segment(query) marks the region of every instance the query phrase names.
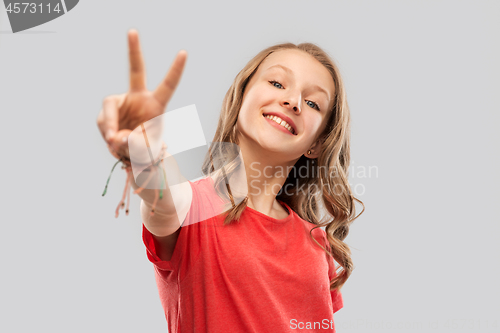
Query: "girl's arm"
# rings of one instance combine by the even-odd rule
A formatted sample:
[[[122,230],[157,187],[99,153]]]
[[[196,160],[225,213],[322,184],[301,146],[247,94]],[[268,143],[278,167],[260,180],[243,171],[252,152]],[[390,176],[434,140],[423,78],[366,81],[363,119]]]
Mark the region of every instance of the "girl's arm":
[[[180,51],[175,58],[166,76],[154,91],[149,91],[146,87],[145,69],[137,31],[131,29],[128,33],[129,56],[130,64],[130,87],[127,93],[119,95],[110,95],[104,99],[102,109],[97,118],[97,125],[112,154],[117,158],[128,157],[128,149],[127,138],[135,128],[164,113],[166,107],[180,80],[187,57],[186,51]],[[176,180],[175,171],[173,177],[176,185],[171,188],[164,183],[160,183],[159,172],[158,168],[151,168],[150,181],[159,183],[149,186],[143,183],[148,178],[145,172],[139,176],[136,184],[133,177],[129,178],[134,189],[141,187],[145,188],[138,194],[142,198],[141,209],[144,225],[165,247],[172,246],[173,234],[180,228],[180,223],[185,217],[190,206],[192,193],[189,182]],[[154,131],[147,134],[154,134],[149,140],[153,142],[162,136],[160,131]],[[178,171],[175,161],[171,158],[168,162],[166,168],[171,168]],[[161,187],[163,191],[163,199],[157,199],[158,191]],[[151,216],[150,211],[156,201],[155,214]]]
[[[153,189],[143,189],[137,194],[142,198],[141,203],[141,214],[143,223],[147,230],[152,234],[156,244],[157,253],[161,260],[169,261],[173,252],[180,231],[180,227],[188,212],[192,201],[192,191],[190,183],[182,176],[177,163],[173,157],[168,152],[162,165],[167,175],[167,179],[163,178],[163,171],[159,168],[151,168],[152,175],[144,174],[144,178],[150,178],[149,184]],[[153,188],[159,189],[162,183],[159,177],[162,177],[166,182],[166,186],[161,186],[163,189],[163,196],[161,200],[157,197],[159,191]],[[131,176],[131,184],[135,191],[140,188]],[[168,180],[177,185],[169,188]],[[150,213],[156,199],[154,214]],[[152,182],[154,187],[151,186]]]

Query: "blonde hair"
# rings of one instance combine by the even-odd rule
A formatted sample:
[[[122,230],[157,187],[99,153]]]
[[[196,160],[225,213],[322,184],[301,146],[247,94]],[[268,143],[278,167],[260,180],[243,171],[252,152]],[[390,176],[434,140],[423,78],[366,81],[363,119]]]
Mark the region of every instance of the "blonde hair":
[[[238,74],[225,96],[215,136],[202,166],[202,171],[206,176],[216,169],[214,163],[213,156],[235,162],[224,165],[225,172],[224,177],[229,176],[242,166],[234,157],[238,154],[237,150],[222,151],[223,146],[217,143],[228,142],[238,144],[237,140],[236,125],[246,86],[262,62],[273,52],[290,49],[301,50],[312,56],[328,69],[333,79],[335,86],[332,109],[324,130],[319,137],[322,141],[321,154],[314,160],[301,155],[290,172],[282,188],[300,186],[306,194],[295,191],[293,195],[280,191],[276,198],[288,204],[300,217],[317,226],[311,229],[310,236],[322,248],[342,267],[330,283],[330,290],[340,289],[353,271],[350,248],[343,241],[348,234],[350,225],[355,219],[355,200],[363,205],[363,209],[358,217],[364,212],[364,203],[354,197],[348,181],[348,170],[350,162],[350,115],[343,82],[337,67],[331,58],[319,47],[310,43],[295,44],[285,43],[268,47],[256,55]],[[225,212],[224,226],[238,221],[247,204],[247,198]],[[324,226],[328,242],[326,250],[312,237],[312,230]],[[233,200],[227,180],[220,178],[215,182],[219,195],[223,195],[225,186],[229,192],[229,197]],[[335,170],[334,175],[323,172],[313,177],[315,160],[321,170]],[[306,167],[308,177],[295,177],[296,169]],[[319,217],[325,208],[328,214],[325,221]]]

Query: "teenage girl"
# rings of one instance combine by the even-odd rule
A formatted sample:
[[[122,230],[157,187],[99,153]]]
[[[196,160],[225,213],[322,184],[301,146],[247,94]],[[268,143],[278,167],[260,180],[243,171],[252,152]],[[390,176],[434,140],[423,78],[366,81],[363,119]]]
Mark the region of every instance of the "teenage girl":
[[[180,184],[183,195],[172,195],[167,186],[159,201],[157,190],[140,188],[130,176],[128,180],[141,197],[141,211],[143,223],[143,238],[149,260],[154,264],[156,280],[170,332],[334,332],[333,314],[344,306],[340,290],[353,270],[349,247],[343,242],[355,217],[355,200],[347,179],[350,160],[350,117],[343,83],[337,67],[325,52],[313,44],[276,44],[260,52],[239,72],[225,97],[213,142],[234,143],[239,147],[248,186],[247,196],[219,214],[221,199],[214,190],[217,185],[212,177]],[[126,138],[134,128],[163,113],[181,77],[187,55],[185,51],[179,52],[162,83],[153,91],[146,90],[144,66],[137,32],[131,29],[128,34],[130,62],[130,90],[125,94],[105,97],[97,123],[111,153],[126,164],[129,160]],[[214,170],[212,156],[208,153],[202,170],[206,175]]]

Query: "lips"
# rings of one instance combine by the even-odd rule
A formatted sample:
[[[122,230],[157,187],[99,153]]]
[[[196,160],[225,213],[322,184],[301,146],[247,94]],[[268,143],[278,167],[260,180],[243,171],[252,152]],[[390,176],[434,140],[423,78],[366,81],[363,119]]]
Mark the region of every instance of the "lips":
[[[263,117],[269,116],[270,115],[278,117],[288,123],[292,128],[294,132],[293,135],[297,135],[298,133],[297,128],[293,121],[288,117],[281,113],[277,112],[265,112],[267,113],[263,113]]]

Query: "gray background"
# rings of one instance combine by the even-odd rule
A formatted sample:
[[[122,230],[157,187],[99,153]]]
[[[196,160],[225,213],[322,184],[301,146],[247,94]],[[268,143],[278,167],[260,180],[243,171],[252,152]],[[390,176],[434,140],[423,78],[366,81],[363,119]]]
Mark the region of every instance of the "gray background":
[[[223,96],[243,64],[264,47],[283,41],[317,43],[331,54],[338,63],[346,83],[352,115],[352,160],[356,170],[375,165],[379,173],[351,179],[351,184],[364,187],[364,194],[358,196],[368,208],[353,224],[346,242],[352,247],[355,270],[343,289],[345,307],[334,316],[338,332],[494,332],[500,328],[499,316],[499,218],[496,210],[499,200],[499,117],[500,1],[353,1],[267,2],[205,1],[197,4],[168,1],[81,1],[72,11],[55,20],[22,33],[11,34],[4,8],[0,11],[0,91],[2,159],[0,324],[1,332],[166,332],[166,323],[156,289],[152,264],[148,262],[142,241],[138,196],[133,196],[131,214],[114,219],[114,210],[120,198],[126,173],[116,169],[107,196],[100,197],[113,162],[98,131],[95,121],[105,95],[125,92],[128,86],[127,29],[138,28],[148,71],[148,88],[153,88],[160,82],[179,48],[190,52],[184,77],[167,111],[195,103],[208,141],[213,137]]]

